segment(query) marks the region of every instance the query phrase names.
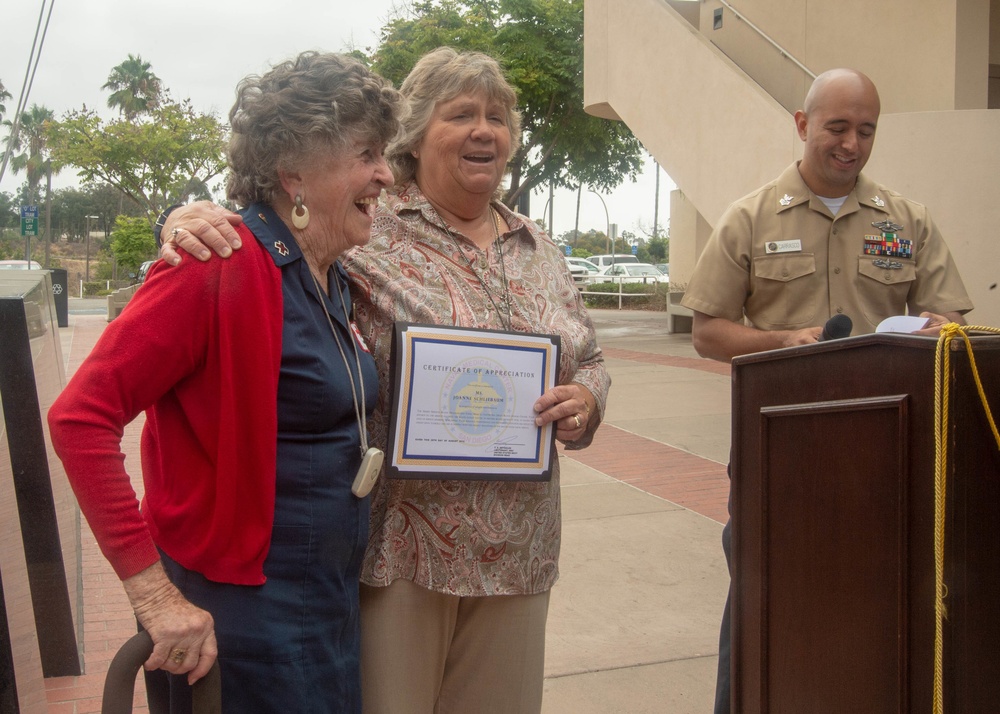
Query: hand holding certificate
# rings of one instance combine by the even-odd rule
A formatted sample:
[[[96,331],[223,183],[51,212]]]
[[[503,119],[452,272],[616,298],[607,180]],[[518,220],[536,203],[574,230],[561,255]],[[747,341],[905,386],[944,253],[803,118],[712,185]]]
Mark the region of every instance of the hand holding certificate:
[[[510,480],[549,480],[554,452],[554,425],[535,426],[534,402],[548,389],[555,385],[559,359],[559,340],[557,336],[469,329],[448,326],[396,323],[393,352],[393,399],[388,446],[387,473],[390,478]]]

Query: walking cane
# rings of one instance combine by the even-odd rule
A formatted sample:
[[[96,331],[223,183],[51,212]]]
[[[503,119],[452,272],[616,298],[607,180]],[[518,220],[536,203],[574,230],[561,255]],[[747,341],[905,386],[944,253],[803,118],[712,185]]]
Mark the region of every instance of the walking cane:
[[[106,676],[103,695],[102,714],[131,714],[136,676],[143,664],[152,653],[154,644],[147,631],[143,631],[135,635],[122,646],[113,658]],[[193,714],[221,714],[221,678],[218,662],[215,662],[208,674],[192,686]],[[168,714],[165,703],[150,698],[150,714]]]

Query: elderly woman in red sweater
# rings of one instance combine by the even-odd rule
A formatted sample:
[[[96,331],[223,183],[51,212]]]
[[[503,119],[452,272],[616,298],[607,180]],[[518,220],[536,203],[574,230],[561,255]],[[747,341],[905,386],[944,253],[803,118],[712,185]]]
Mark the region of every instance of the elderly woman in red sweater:
[[[390,85],[352,59],[332,54],[306,53],[241,83],[231,119],[229,198],[245,207],[239,232],[244,248],[227,261],[187,261],[174,271],[155,264],[142,288],[103,336],[48,414],[52,438],[99,544],[124,586],[139,621],[156,645],[145,667],[169,672],[172,712],[190,708],[188,684],[203,676],[219,657],[225,712],[360,712],[358,574],[368,537],[369,502],[357,477],[377,454],[367,446],[366,415],[374,406],[377,390],[376,365],[353,325],[346,273],[336,260],[343,250],[368,243],[376,199],[393,180],[382,152],[397,130],[401,97]],[[145,410],[141,452],[144,499],[139,505],[119,446],[124,426]]]

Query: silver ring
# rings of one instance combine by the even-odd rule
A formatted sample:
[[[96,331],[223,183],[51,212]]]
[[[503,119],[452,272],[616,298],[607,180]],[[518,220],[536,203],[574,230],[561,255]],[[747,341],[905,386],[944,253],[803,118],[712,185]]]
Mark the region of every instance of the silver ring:
[[[171,231],[171,235],[174,240],[176,240],[181,229],[179,228],[173,228]]]
[[[582,422],[580,418],[579,414],[574,414],[573,417],[575,421],[576,428],[580,428],[582,426]]]

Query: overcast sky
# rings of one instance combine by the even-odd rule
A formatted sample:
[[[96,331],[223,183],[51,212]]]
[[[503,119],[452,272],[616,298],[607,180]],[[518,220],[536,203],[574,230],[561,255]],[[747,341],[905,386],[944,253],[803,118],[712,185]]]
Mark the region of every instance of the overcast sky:
[[[112,117],[106,106],[108,92],[101,89],[111,70],[131,53],[151,63],[153,71],[176,99],[190,98],[198,111],[216,113],[223,121],[235,97],[235,86],[244,75],[264,72],[273,64],[308,49],[332,51],[373,48],[378,43],[378,32],[399,4],[399,0],[296,0],[292,2],[267,2],[256,0],[49,0],[44,6],[53,10],[28,101],[51,108],[57,117],[84,104]],[[20,96],[43,0],[5,0],[3,14],[4,32],[0,47],[0,79],[14,98],[6,101],[8,119],[12,118]],[[611,223],[618,223],[618,230],[652,229],[655,192],[655,167],[650,159],[640,179],[604,196]],[[556,191],[554,226],[556,235],[573,228],[576,192]],[[580,228],[606,230],[605,210],[597,196],[585,192],[581,203]],[[660,226],[664,228],[669,209],[670,178],[660,171]],[[13,176],[8,166],[0,190],[13,193],[24,180],[23,174]],[[65,170],[53,180],[56,188],[78,184],[73,169]],[[548,189],[533,196],[531,217],[541,217]]]

